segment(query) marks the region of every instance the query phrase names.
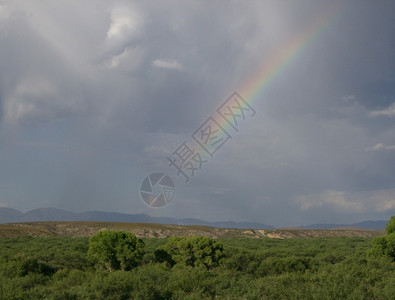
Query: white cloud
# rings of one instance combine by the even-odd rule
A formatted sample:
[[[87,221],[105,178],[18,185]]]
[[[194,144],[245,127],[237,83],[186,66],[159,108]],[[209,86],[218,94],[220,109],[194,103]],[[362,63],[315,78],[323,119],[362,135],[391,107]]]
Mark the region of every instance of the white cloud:
[[[377,201],[376,207],[376,211],[382,212],[383,211],[387,211],[394,210],[395,208],[395,198],[393,199],[384,199],[378,202]]]
[[[111,69],[116,69],[128,72],[138,68],[142,60],[144,53],[144,51],[139,47],[128,47],[124,49],[124,50],[121,54],[113,56],[105,63],[106,66]]]
[[[124,6],[120,7],[114,7],[111,11],[111,23],[109,28],[107,32],[107,39],[116,38],[124,38],[137,35],[140,29],[141,25],[141,17],[139,13],[134,9],[127,7]]]
[[[382,110],[373,111],[369,114],[374,117],[379,116],[395,117],[395,104],[393,104],[387,108]]]
[[[372,147],[368,147],[364,150],[367,152],[377,151],[382,150],[395,150],[395,145],[391,145],[387,146],[382,143],[380,143]]]
[[[36,78],[34,79],[24,80],[19,83],[11,95],[7,97],[4,109],[5,117],[5,123],[13,123],[32,115],[39,113],[40,109],[40,103],[50,98],[54,98],[57,92],[56,87],[49,81],[43,78]]]
[[[385,145],[382,143],[380,143],[372,147],[368,147],[364,150],[367,152],[372,151],[376,151],[381,150],[385,148]]]
[[[128,72],[136,69],[140,64],[143,54],[143,47],[141,43],[136,42],[136,40],[141,34],[144,22],[144,17],[141,11],[136,7],[124,4],[113,7],[110,11],[110,22],[106,34],[106,38],[103,45],[100,48],[102,65],[103,65],[111,69],[117,69],[121,71]]]
[[[389,211],[395,209],[395,189],[390,189],[388,190],[364,191],[351,193],[333,190],[328,190],[321,193],[302,195],[298,196],[294,199],[302,211],[306,211],[318,207],[327,208],[327,209],[331,208],[341,213],[361,213],[374,211],[375,212],[380,212]]]
[[[6,125],[14,126],[26,122],[46,121],[59,118],[62,118],[80,113],[83,106],[83,102],[81,97],[73,92],[69,94],[64,92],[64,88],[55,80],[40,76],[41,77],[28,77],[20,79],[10,91],[6,95],[4,99],[3,110],[3,118],[2,122]]]
[[[179,62],[176,60],[163,60],[157,59],[152,62],[152,64],[154,67],[168,69],[174,70],[178,70],[180,71],[184,69],[183,65]]]
[[[321,207],[325,205],[331,206],[338,210],[356,213],[362,212],[363,209],[361,203],[350,200],[346,192],[329,190],[322,193],[317,194],[313,194],[303,195],[297,197],[296,201],[300,206],[301,210],[305,211],[311,208],[316,207]]]

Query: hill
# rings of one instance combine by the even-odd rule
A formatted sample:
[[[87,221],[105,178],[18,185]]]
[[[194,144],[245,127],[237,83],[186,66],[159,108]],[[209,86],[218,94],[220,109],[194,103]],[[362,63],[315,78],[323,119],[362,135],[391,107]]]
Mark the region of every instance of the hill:
[[[173,236],[190,236],[194,235],[207,236],[215,238],[221,237],[226,238],[240,237],[243,238],[273,238],[278,239],[297,238],[336,237],[374,237],[383,234],[383,230],[336,229],[329,230],[295,229],[270,229],[266,230],[242,229],[234,229],[216,228],[207,226],[189,225],[190,226],[183,225],[139,223],[92,222],[87,222],[75,221],[73,222],[28,222],[22,223],[0,224],[0,237],[13,237],[24,236],[43,237],[56,236],[60,237],[64,236],[79,237],[88,237],[102,230],[122,230],[134,233],[139,237],[154,238],[152,237],[163,238]]]
[[[11,208],[4,207],[0,207],[0,224],[3,223],[7,223],[15,221],[13,220],[17,220],[24,214],[18,210]]]

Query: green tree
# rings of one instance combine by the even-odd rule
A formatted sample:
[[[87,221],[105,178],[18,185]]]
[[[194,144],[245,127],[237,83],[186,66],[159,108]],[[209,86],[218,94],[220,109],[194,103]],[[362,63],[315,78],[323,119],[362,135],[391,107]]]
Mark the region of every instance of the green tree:
[[[144,254],[144,242],[140,239],[136,238],[134,234],[122,231],[100,231],[89,239],[89,245],[88,256],[96,262],[98,266],[103,267],[109,271],[118,270],[129,270],[138,265]]]
[[[386,229],[386,233],[389,234],[394,233],[395,231],[395,216],[392,216],[388,223],[387,222]]]
[[[199,266],[203,266],[209,269],[216,267],[224,256],[223,245],[208,237],[198,236],[194,236],[190,237],[171,237],[167,244],[159,248],[159,250],[163,250],[169,255],[167,255],[162,251],[157,251],[156,254],[159,260],[182,265],[195,267]]]
[[[385,236],[381,236],[374,238],[374,239],[372,243],[372,247],[369,251],[368,254],[371,256],[384,256],[386,255],[387,243],[387,237]]]
[[[165,250],[160,248],[159,248],[155,250],[154,253],[155,260],[156,262],[165,263],[170,266],[172,266],[176,263],[175,262],[172,258],[170,254]]]
[[[372,245],[372,249],[369,250],[368,255],[371,256],[386,256],[391,257],[394,262],[395,260],[395,216],[392,216],[386,227],[386,230],[387,234],[383,236],[376,237],[373,241]]]
[[[387,238],[387,247],[386,252],[387,256],[391,257],[394,262],[395,260],[395,232],[392,232],[386,236]]]

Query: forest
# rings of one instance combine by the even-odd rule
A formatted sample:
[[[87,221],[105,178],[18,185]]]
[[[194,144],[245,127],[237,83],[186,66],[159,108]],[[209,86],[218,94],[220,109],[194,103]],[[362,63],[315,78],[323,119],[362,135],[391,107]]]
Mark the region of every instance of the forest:
[[[100,231],[89,238],[65,237],[26,237],[0,238],[0,299],[209,299],[393,299],[395,292],[395,217],[391,217],[385,235],[374,238],[353,237],[273,239],[267,238],[212,238],[200,236],[160,238],[137,238],[134,234],[123,231]]]

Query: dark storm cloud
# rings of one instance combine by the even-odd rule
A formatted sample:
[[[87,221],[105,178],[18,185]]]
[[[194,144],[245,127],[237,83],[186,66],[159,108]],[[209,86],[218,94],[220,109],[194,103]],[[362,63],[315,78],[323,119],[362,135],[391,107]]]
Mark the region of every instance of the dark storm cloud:
[[[0,204],[25,210],[45,206],[54,206],[76,210],[95,209],[136,212],[179,217],[197,217],[214,220],[252,220],[282,226],[326,221],[359,220],[363,218],[385,218],[394,213],[395,173],[391,167],[395,160],[394,70],[395,36],[394,5],[393,1],[339,1],[339,12],[332,21],[265,91],[253,105],[257,113],[239,133],[233,137],[188,185],[168,165],[166,158],[235,90],[239,89],[269,57],[314,20],[333,6],[326,1],[235,1],[228,3],[205,1],[83,1],[42,2],[30,1],[0,1],[0,188]],[[176,200],[161,210],[150,211],[138,198],[139,184],[148,172],[167,171],[177,182]]]

